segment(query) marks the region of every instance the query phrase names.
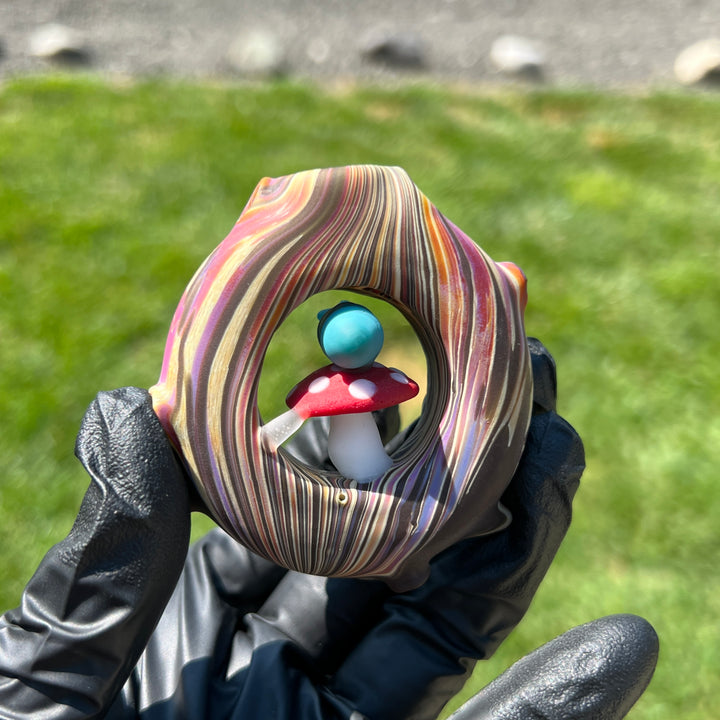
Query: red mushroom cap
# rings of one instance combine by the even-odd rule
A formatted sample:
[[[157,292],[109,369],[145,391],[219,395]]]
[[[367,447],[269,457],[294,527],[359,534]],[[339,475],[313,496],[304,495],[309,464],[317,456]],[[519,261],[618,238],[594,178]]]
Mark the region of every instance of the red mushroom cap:
[[[399,404],[416,396],[419,391],[418,385],[399,370],[374,363],[371,367],[360,370],[348,370],[332,364],[315,371],[299,383],[291,390],[286,399],[286,404],[305,420],[312,417],[370,412]]]

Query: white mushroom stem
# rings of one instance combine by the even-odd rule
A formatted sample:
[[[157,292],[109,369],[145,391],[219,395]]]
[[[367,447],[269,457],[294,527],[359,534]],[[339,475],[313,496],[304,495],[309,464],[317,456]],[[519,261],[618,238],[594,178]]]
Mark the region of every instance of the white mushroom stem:
[[[372,412],[332,415],[330,421],[328,441],[328,452],[330,459],[340,473],[347,478],[360,482],[370,482],[386,472],[392,466],[392,461],[385,451]],[[283,413],[262,426],[261,431],[262,440],[268,448],[274,451],[300,429],[304,421],[298,413],[291,409]]]
[[[305,420],[294,410],[290,409],[263,425],[261,429],[262,440],[271,450],[275,450],[292,435],[299,430]]]
[[[330,425],[328,441],[328,451],[330,459],[341,474],[358,482],[368,482],[385,473],[392,466],[392,461],[385,451],[372,413],[358,413],[337,415],[330,417]]]

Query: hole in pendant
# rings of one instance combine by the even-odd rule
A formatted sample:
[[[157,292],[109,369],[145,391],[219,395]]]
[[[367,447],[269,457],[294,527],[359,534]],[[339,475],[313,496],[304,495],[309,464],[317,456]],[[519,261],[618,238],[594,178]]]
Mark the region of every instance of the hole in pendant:
[[[384,300],[349,291],[330,291],[314,295],[293,311],[276,331],[268,347],[261,372],[258,390],[258,408],[264,424],[288,411],[285,399],[290,390],[309,374],[330,363],[320,347],[317,337],[317,312],[332,307],[344,300],[364,306],[376,315],[383,327],[384,343],[376,361],[388,367],[397,368],[420,385],[420,391],[416,397],[399,406],[400,428],[404,429],[420,416],[427,385],[427,365],[424,351],[414,330],[400,311]]]

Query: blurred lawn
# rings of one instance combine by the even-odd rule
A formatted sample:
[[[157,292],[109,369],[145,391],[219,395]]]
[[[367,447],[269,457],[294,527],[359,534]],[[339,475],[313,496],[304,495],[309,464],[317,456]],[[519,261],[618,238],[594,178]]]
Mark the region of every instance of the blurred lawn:
[[[287,84],[232,87],[156,82],[112,85],[95,79],[57,78],[8,81],[0,90],[0,543],[0,606],[11,607],[45,549],[68,531],[87,483],[71,451],[83,411],[98,390],[133,384],[148,387],[158,376],[167,327],[182,290],[199,263],[227,233],[259,179],[316,167],[360,163],[401,164],[429,198],[498,260],[513,259],[529,277],[528,332],[543,339],[558,360],[561,410],[585,439],[588,463],[571,531],[528,616],[497,655],[477,669],[474,686],[487,682],[517,657],[572,626],[615,611],[637,613],[651,620],[661,637],[662,657],[652,686],[630,716],[635,719],[703,719],[716,716],[720,670],[720,483],[719,356],[720,97],[700,95],[621,96],[580,92],[476,92],[429,87],[320,89]],[[284,329],[263,374],[263,410],[280,409],[286,389],[318,361],[309,310],[296,328]],[[412,333],[388,319],[387,335],[399,338],[401,349]]]

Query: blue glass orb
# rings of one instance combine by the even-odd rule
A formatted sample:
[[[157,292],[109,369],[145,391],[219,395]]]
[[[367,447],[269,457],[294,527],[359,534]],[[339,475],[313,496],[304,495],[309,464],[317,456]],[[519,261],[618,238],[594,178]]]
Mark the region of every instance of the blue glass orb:
[[[380,323],[373,313],[363,306],[344,301],[334,307],[319,313],[318,339],[324,352],[332,362],[340,367],[348,369],[360,368],[372,364],[382,347],[384,340],[384,333]]]

